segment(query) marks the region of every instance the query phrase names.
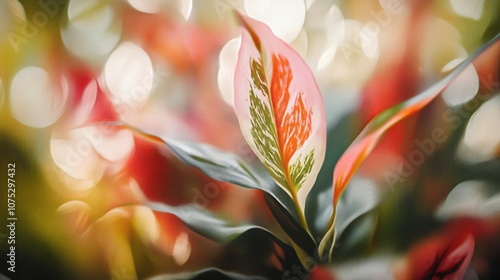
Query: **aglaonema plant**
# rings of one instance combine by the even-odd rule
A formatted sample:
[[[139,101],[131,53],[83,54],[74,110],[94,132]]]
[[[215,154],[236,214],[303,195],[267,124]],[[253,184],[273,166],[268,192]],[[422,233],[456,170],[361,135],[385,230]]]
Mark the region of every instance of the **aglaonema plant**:
[[[421,110],[434,99],[478,56],[500,39],[498,35],[474,53],[444,78],[416,96],[383,112],[374,118],[346,150],[337,163],[333,172],[333,197],[320,209],[330,216],[325,222],[308,220],[306,201],[317,201],[317,199],[307,199],[312,189],[325,158],[327,127],[323,99],[314,77],[307,64],[294,49],[275,36],[265,24],[242,15],[236,14],[241,27],[241,43],[234,78],[234,109],[245,140],[267,171],[264,175],[235,154],[222,151],[206,144],[181,142],[173,139],[161,138],[133,128],[136,132],[166,144],[183,161],[199,169],[212,178],[246,188],[255,189],[264,192],[267,205],[287,236],[274,232],[261,226],[249,224],[234,224],[195,204],[172,206],[157,202],[146,202],[153,210],[174,214],[194,231],[221,244],[229,244],[244,235],[253,234],[263,236],[281,248],[286,256],[280,257],[281,265],[275,268],[274,278],[282,275],[294,265],[300,265],[308,272],[314,265],[329,263],[334,252],[335,239],[338,232],[336,219],[341,196],[356,171],[381,139],[386,131],[405,118]],[[210,268],[182,276],[187,278],[202,276],[224,279],[249,279],[246,275]],[[310,224],[316,225],[316,229],[311,231]]]

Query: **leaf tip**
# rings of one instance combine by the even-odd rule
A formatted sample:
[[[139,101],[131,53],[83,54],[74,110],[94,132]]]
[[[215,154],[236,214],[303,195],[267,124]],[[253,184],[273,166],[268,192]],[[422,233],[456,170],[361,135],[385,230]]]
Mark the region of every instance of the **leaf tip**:
[[[254,21],[253,20],[237,11],[238,10],[234,10],[234,13],[236,18],[238,22],[244,29],[248,31],[251,37],[254,44],[259,51],[259,53],[262,49],[261,44],[261,42],[259,38],[252,27],[253,23],[250,21]]]

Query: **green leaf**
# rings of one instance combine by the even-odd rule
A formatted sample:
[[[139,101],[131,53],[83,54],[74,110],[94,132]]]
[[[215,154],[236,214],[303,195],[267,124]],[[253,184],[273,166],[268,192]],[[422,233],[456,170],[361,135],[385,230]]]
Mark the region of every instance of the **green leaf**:
[[[332,183],[333,182],[332,175],[335,165],[349,145],[355,139],[357,129],[353,129],[353,125],[356,124],[356,117],[357,113],[353,105],[338,119],[333,122],[330,122],[327,135],[326,154],[326,159],[319,173],[316,181],[307,199],[305,215],[312,233],[314,237],[320,238],[324,233],[328,224],[329,216],[333,208],[333,203],[331,197],[333,196]]]
[[[372,250],[371,244],[372,244],[377,226],[379,216],[375,209],[359,216],[346,227],[342,235],[338,237],[338,241],[335,247],[335,252],[333,255],[332,259],[342,261],[348,258],[355,258],[368,253]]]
[[[337,233],[337,236],[341,237],[345,229],[358,218],[372,210],[379,205],[381,197],[380,190],[371,182],[367,180],[352,180],[350,186],[346,190],[343,196],[339,200],[337,207],[337,215],[335,229]]]
[[[243,244],[244,248],[251,248],[247,253],[249,258],[255,257],[255,254],[260,255],[259,259],[252,262],[248,267],[256,265],[260,268],[264,265],[269,265],[269,273],[276,274],[280,274],[282,267],[275,267],[269,263],[265,263],[262,253],[267,254],[275,254],[276,246],[283,250],[283,255],[279,257],[283,268],[293,267],[300,263],[295,249],[288,245],[289,240],[284,241],[279,237],[265,228],[256,225],[248,224],[235,224],[219,217],[196,204],[177,206],[172,206],[160,203],[150,202],[145,205],[157,212],[166,213],[174,215],[193,231],[205,237],[230,248],[239,248]],[[244,278],[192,278],[195,279],[263,279],[244,276],[237,274],[227,274],[221,271],[218,272],[210,272],[206,275],[220,275],[217,273],[224,273],[225,277],[246,277]],[[260,244],[258,248],[253,247],[256,243]],[[259,242],[255,238],[265,241],[265,243]],[[185,278],[165,278],[168,279],[187,279]],[[201,277],[197,274],[191,276]],[[199,275],[205,275],[204,273]]]
[[[220,181],[228,182],[249,188],[271,189],[268,183],[262,178],[246,163],[240,158],[237,155],[222,151],[212,146],[206,144],[185,142],[171,139],[162,139],[180,159],[186,163],[198,168],[209,176]]]
[[[284,209],[278,204],[268,195],[266,195],[265,198],[268,205],[273,215],[276,219],[280,225],[295,244],[301,248],[308,256],[314,256],[315,250],[317,246],[316,243],[304,228],[303,228],[292,218],[290,213]]]
[[[199,169],[209,176],[217,180],[232,183],[239,186],[252,189],[257,189],[263,191],[268,194],[280,204],[285,209],[290,213],[295,220],[298,220],[293,202],[290,197],[269,178],[264,178],[248,164],[235,154],[222,151],[212,146],[206,144],[183,142],[170,139],[162,139],[182,161]]]
[[[279,213],[278,221],[282,227],[286,225],[284,228],[287,234],[296,234],[301,241],[297,242],[310,252],[311,244],[315,244],[311,238],[299,225],[299,219],[295,210],[294,204],[290,197],[269,178],[264,178],[256,171],[235,154],[225,152],[206,144],[183,142],[170,139],[162,139],[153,135],[144,132],[136,128],[128,127],[139,134],[152,139],[158,142],[166,143],[171,149],[182,161],[199,169],[206,174],[214,179],[231,183],[244,187],[264,191],[266,195],[266,201],[270,207],[275,209],[274,214]],[[203,229],[195,229],[196,225],[193,221],[204,223],[207,221],[197,221],[199,217],[193,220],[186,219],[189,227],[201,234],[216,240],[217,235],[213,236],[214,233]],[[162,205],[162,210],[167,212],[175,210],[175,215],[186,212],[167,205]],[[292,224],[295,229],[299,228],[302,230],[287,231],[292,228]],[[198,209],[191,209],[190,212],[203,211]],[[308,240],[307,246],[302,243]]]
[[[193,280],[211,279],[224,280],[265,280],[266,278],[258,276],[250,276],[236,273],[232,272],[229,272],[214,268],[209,268],[201,270],[192,272],[187,272],[175,274],[154,276],[155,277],[148,278],[148,280],[188,280],[186,279]]]
[[[215,215],[208,210],[196,204],[192,204],[177,206],[172,206],[161,203],[150,202],[145,204],[155,212],[168,213],[174,215],[182,221],[192,230],[207,238],[222,244],[226,244],[232,241],[242,234],[248,231],[260,231],[266,234],[271,239],[283,247],[286,243],[265,228],[259,226],[248,224],[239,225],[237,224],[233,224]]]
[[[261,190],[268,194],[285,209],[287,210],[296,221],[300,221],[295,210],[295,206],[291,198],[280,188],[276,185],[267,173],[258,172],[242,159],[233,153],[222,151],[210,145],[201,143],[195,143],[159,137],[132,126],[121,123],[113,123],[110,125],[119,126],[123,126],[146,138],[159,143],[166,144],[178,158],[187,164],[197,168],[210,177],[217,180],[234,184],[245,188]]]

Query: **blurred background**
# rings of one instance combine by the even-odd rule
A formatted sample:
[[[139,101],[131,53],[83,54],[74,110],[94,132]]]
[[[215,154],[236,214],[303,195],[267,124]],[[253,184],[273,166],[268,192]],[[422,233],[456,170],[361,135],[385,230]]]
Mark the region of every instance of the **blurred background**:
[[[16,164],[16,273],[7,271],[8,228],[0,226],[1,273],[11,279],[145,279],[160,275],[213,267],[254,274],[267,275],[259,269],[259,257],[240,242],[222,246],[188,230],[175,216],[156,213],[138,203],[145,198],[173,205],[197,203],[235,221],[250,221],[277,227],[260,193],[215,181],[176,159],[166,147],[136,135],[130,131],[112,126],[108,122],[121,121],[163,137],[207,143],[235,154],[250,162],[256,159],[243,139],[232,107],[233,77],[239,45],[239,27],[234,16],[234,9],[266,23],[278,37],[291,45],[308,63],[324,96],[329,126],[327,156],[315,190],[325,199],[331,199],[331,176],[336,160],[365,125],[378,113],[415,95],[432,85],[500,31],[500,1],[472,0],[407,1],[403,0],[103,0],[48,0],[32,1],[0,0],[0,197],[7,200],[7,164]],[[322,269],[333,279],[410,279],[435,258],[462,258],[457,267],[441,267],[445,272],[463,269],[469,279],[500,279],[500,147],[499,44],[477,59],[431,106],[391,129],[360,170],[349,188],[360,192],[346,192],[345,205],[359,193],[372,205],[339,235],[334,265]],[[0,221],[7,221],[7,204],[1,203]]]

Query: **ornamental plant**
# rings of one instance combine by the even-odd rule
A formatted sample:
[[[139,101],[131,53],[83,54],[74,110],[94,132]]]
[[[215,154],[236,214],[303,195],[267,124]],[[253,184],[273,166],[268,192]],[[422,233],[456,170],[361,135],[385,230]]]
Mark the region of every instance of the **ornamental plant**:
[[[236,13],[237,18],[241,26],[241,42],[234,78],[234,108],[243,136],[260,163],[248,163],[238,156],[201,143],[188,143],[150,134],[135,127],[126,126],[153,141],[164,143],[184,162],[197,168],[214,179],[262,192],[266,204],[279,227],[267,227],[256,224],[239,224],[226,220],[223,216],[193,204],[174,206],[158,202],[144,201],[154,211],[173,214],[185,223],[189,228],[205,237],[223,244],[234,245],[241,239],[250,247],[256,244],[255,262],[263,267],[256,273],[242,267],[241,272],[227,271],[217,268],[208,268],[186,274],[167,276],[172,278],[213,279],[305,279],[313,274],[321,280],[318,270],[332,262],[337,248],[336,241],[352,223],[374,208],[377,203],[366,199],[360,190],[349,190],[348,186],[355,173],[385,134],[392,127],[406,118],[419,112],[440,95],[464,69],[499,43],[499,34],[471,55],[444,78],[410,99],[384,111],[371,120],[338,159],[325,158],[327,147],[327,137],[336,127],[328,129],[322,95],[307,64],[293,48],[275,36],[268,26],[261,22]],[[464,259],[458,260],[452,256],[462,253],[463,244],[471,244],[466,237],[463,242],[444,253],[429,276],[443,270],[445,275],[459,277],[464,274]],[[333,185],[326,186],[318,183],[317,179],[324,162],[336,160],[336,164],[333,172]]]
[[[7,200],[0,217],[8,225],[15,217],[16,227],[0,230],[1,279],[310,279],[314,280],[391,279],[500,279],[500,121],[500,86],[499,1],[415,1],[393,0],[351,1],[311,0],[121,0],[46,0],[32,1],[0,0],[0,104],[0,182],[0,196]]]

